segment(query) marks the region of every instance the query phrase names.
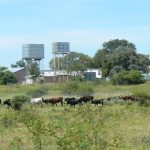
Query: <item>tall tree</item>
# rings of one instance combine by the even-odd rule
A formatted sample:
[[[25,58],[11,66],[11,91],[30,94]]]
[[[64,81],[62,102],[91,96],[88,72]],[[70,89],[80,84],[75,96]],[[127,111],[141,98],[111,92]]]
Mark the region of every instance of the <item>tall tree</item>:
[[[30,66],[29,65],[28,70],[30,74],[31,75],[36,78],[40,75],[40,70],[38,64],[36,62],[32,62]]]
[[[105,49],[111,52],[112,51],[119,48],[129,48],[135,51],[136,51],[136,48],[134,44],[129,42],[128,41],[124,39],[121,40],[117,39],[113,39],[115,40],[111,40],[107,42],[104,42],[103,45],[103,49]]]
[[[112,74],[112,72],[115,72],[116,68],[112,69],[116,66],[118,66],[119,67],[116,67],[121,69],[117,69],[117,71],[126,70],[130,70],[135,69],[143,72],[143,73],[147,72],[147,67],[150,63],[150,62],[149,58],[145,55],[139,54],[136,52],[136,48],[134,44],[127,41],[128,40],[123,40],[115,39],[107,42],[104,42],[103,45],[102,49],[98,50],[93,59],[95,63],[95,67],[97,68],[102,67],[102,73],[104,77],[109,75]],[[111,70],[111,73],[110,72]]]

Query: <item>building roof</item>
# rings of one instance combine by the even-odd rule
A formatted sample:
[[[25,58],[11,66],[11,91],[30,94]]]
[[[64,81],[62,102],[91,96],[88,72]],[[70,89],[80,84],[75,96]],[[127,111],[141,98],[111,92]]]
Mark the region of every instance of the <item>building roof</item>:
[[[20,67],[18,68],[13,68],[7,69],[10,71],[14,73],[24,69],[26,67]]]

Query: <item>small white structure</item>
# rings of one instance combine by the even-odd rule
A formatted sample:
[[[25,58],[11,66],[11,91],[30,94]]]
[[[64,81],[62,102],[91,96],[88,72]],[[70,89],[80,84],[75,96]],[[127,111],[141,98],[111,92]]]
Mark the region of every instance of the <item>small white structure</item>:
[[[34,83],[32,76],[33,77],[32,75],[27,75],[29,76],[25,76],[25,80],[21,83],[24,84],[29,84],[29,85]]]
[[[98,78],[102,78],[102,74],[101,69],[87,69],[87,71],[85,72],[90,73],[95,73],[97,79]]]

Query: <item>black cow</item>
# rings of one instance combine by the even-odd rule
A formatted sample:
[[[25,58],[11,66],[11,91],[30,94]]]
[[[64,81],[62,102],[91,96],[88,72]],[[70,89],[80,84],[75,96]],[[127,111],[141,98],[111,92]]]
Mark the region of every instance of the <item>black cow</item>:
[[[78,103],[81,107],[82,103],[81,104],[79,100],[71,100],[66,102],[68,103],[66,104],[69,104],[71,108],[73,105],[74,109],[75,107]]]
[[[93,104],[95,104],[95,107],[97,105],[98,107],[98,103],[99,104],[103,105],[104,103],[103,104],[103,99],[98,99],[100,100],[94,100],[90,102]]]
[[[9,110],[10,106],[12,109],[12,106],[11,99],[8,99],[4,101],[3,104],[3,105],[7,105]]]
[[[83,96],[79,98],[79,101],[81,101],[85,103],[89,101],[93,101],[94,97],[89,95],[85,95],[87,96]]]
[[[65,100],[67,104],[67,105],[71,103],[70,102],[75,100],[75,98],[73,97],[71,98],[65,98],[64,102]]]
[[[2,100],[0,98],[0,104],[2,107]]]

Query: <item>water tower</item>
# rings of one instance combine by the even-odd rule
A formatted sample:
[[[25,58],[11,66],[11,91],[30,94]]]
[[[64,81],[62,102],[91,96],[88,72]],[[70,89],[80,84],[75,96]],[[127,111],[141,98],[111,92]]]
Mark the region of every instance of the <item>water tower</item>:
[[[59,57],[62,56],[67,55],[67,61],[66,59],[67,63],[68,66],[68,54],[70,51],[70,43],[68,42],[53,42],[52,45],[52,50],[53,58],[54,62],[53,60],[54,72],[54,81],[56,81],[56,73],[58,68],[58,72],[60,70],[60,66]],[[56,61],[58,65],[58,67],[56,67],[56,66]],[[67,74],[67,78],[68,80],[68,76]],[[57,58],[59,59],[56,59]],[[60,78],[59,79],[60,81]]]
[[[40,69],[40,62],[43,58],[44,60],[44,44],[23,44],[22,47],[22,59],[26,61],[28,67],[29,65],[30,67],[31,63],[36,62],[38,65]]]

